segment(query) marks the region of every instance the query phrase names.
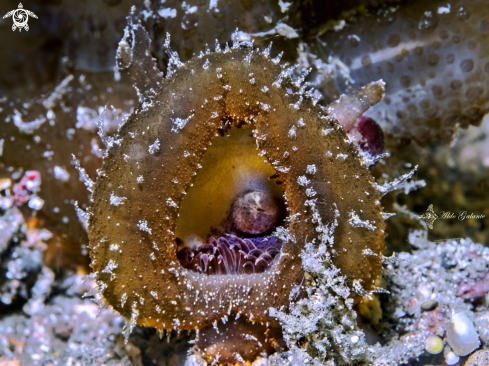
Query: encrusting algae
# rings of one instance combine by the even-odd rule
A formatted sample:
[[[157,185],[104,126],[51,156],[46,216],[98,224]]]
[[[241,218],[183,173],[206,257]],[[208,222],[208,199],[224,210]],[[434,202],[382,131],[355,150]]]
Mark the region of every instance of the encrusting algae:
[[[349,108],[358,110],[354,116],[345,117],[341,111],[349,109],[340,103],[334,106],[336,119],[325,109],[318,106],[303,85],[305,73],[297,78],[291,77],[293,69],[280,64],[280,55],[272,60],[269,47],[261,52],[250,43],[236,41],[222,51],[217,41],[215,53],[209,51],[183,64],[166,43],[170,59],[167,77],[163,77],[148,52],[149,38],[143,26],[130,23],[118,51],[119,68],[129,71],[140,97],[140,105],[121,128],[116,138],[102,137],[108,147],[102,169],[94,185],[88,226],[92,269],[104,301],[128,319],[127,335],[138,324],[164,330],[197,330],[197,345],[219,362],[252,360],[261,353],[281,349],[280,322],[270,314],[270,308],[286,311],[291,301],[305,296],[304,283],[308,277],[303,268],[302,257],[305,245],[325,248],[356,299],[369,294],[380,272],[384,245],[384,222],[379,192],[368,169],[370,162],[336,120],[357,118],[368,108],[352,95]],[[374,83],[362,90],[373,104],[383,97],[383,83]],[[225,146],[227,138],[233,144],[228,163],[224,154],[211,153],[214,144]],[[217,186],[198,179],[201,172]],[[253,141],[255,155],[250,154],[249,141]],[[192,267],[183,265],[198,256]],[[253,230],[253,221],[265,217]],[[234,330],[221,337],[226,327]],[[214,164],[222,164],[223,170],[217,171]],[[235,158],[241,148],[243,160]],[[238,179],[230,177],[234,171],[239,172]],[[243,264],[256,270],[241,270]],[[230,263],[238,269],[232,270],[225,265]],[[236,168],[228,169],[233,164],[242,164]]]

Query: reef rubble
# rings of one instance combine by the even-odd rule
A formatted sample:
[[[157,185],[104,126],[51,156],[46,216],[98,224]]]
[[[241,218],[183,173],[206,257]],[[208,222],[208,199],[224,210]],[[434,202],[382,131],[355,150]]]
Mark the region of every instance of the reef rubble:
[[[190,0],[78,2],[63,0],[28,5],[39,17],[27,34],[0,28],[0,46],[10,51],[0,62],[0,290],[0,365],[73,365],[206,366],[210,365],[297,366],[489,365],[489,226],[487,222],[488,146],[489,124],[487,96],[489,12],[483,0],[391,0],[308,1]],[[289,218],[280,211],[295,199],[287,193],[269,222],[257,232],[241,227],[252,207],[247,202],[220,233],[212,224],[212,235],[223,235],[215,242],[192,247],[192,240],[181,240],[178,232],[163,224],[157,194],[137,202],[130,198],[145,187],[162,185],[185,196],[193,175],[206,170],[199,164],[168,182],[146,173],[155,170],[150,162],[144,174],[119,173],[133,164],[134,173],[141,168],[136,142],[144,142],[144,153],[154,162],[167,149],[179,169],[192,159],[188,147],[177,157],[173,139],[204,120],[198,113],[208,102],[229,107],[229,94],[255,88],[268,72],[277,76],[285,102],[283,112],[272,119],[284,122],[301,108],[326,111],[343,127],[322,129],[321,133],[340,140],[332,149],[345,145],[361,154],[326,153],[334,172],[320,179],[322,149],[314,131],[297,143],[314,124],[299,117],[277,137],[269,153],[277,157],[263,177],[287,189],[288,162],[297,154],[304,174],[292,182],[309,198],[301,209],[312,211],[311,220],[302,212]],[[239,288],[243,311],[222,305],[224,292],[188,287],[173,266],[187,261],[198,286],[217,280],[199,275],[238,272],[233,266],[243,260],[263,258],[255,272],[265,271],[291,252],[295,261],[285,273],[297,281],[269,281],[277,288],[274,294],[261,290],[256,299],[274,324],[270,329],[266,317],[257,320],[247,308],[254,286]],[[199,312],[208,323],[203,330],[179,326],[186,313],[172,301],[162,310],[163,299],[181,295],[160,282],[164,269],[142,279],[162,248],[156,239],[142,251],[129,236],[159,237],[174,234],[174,246],[182,250],[165,269],[185,297],[212,297],[222,313],[213,320],[200,307]],[[131,120],[154,108],[158,88],[190,65],[199,66],[178,88],[184,108],[197,90],[204,101],[189,112],[172,118],[172,129],[160,137],[156,125],[141,119],[140,137],[129,131]],[[113,173],[118,177],[103,196],[109,211],[96,219],[112,218],[123,245],[104,242],[108,235],[100,229],[100,239],[88,243],[87,229],[95,196],[90,195],[96,184],[105,184]],[[234,119],[220,112],[221,127],[209,130],[209,145],[239,128],[244,98],[237,96]],[[369,198],[350,194],[354,174],[341,175],[341,164],[349,169],[354,158],[374,177],[354,188]],[[358,249],[367,242],[346,237],[353,231],[378,233],[382,243],[376,250]],[[234,161],[222,159],[213,163],[215,191],[227,186],[221,166],[234,170]],[[212,73],[213,79],[237,79],[212,97],[202,75]],[[305,227],[312,222],[320,238],[291,236],[287,225]],[[113,170],[102,168],[102,160],[122,146],[129,146]],[[425,210],[428,202],[441,215],[435,225],[427,226],[417,214]],[[374,221],[367,212],[342,209],[342,200],[365,208],[364,200],[376,204]],[[186,217],[178,199],[164,198],[173,219]],[[238,344],[250,354],[246,360],[229,350],[224,363],[220,349]],[[111,304],[103,299],[115,284],[129,287]],[[273,103],[258,103],[250,118],[275,112]],[[470,214],[462,219],[441,217],[456,206]],[[344,255],[352,270],[366,276],[351,277],[336,260]],[[267,79],[268,86],[255,90],[257,95],[273,95],[277,83]],[[252,60],[261,67],[243,79],[240,70]],[[164,311],[169,327],[149,327]],[[333,199],[325,183],[328,179],[337,184],[339,196]],[[135,211],[115,223],[113,214],[131,207]],[[190,211],[210,196],[205,191],[186,208]],[[219,53],[227,54],[226,69],[216,67]],[[324,225],[319,214],[328,204],[341,210],[329,209]],[[251,152],[267,138],[254,134]],[[362,261],[376,263],[375,275],[365,270]],[[192,149],[200,141],[198,129],[188,141]],[[223,246],[229,232],[244,236]],[[154,220],[137,216],[146,209],[153,212]],[[280,251],[289,240],[298,252]],[[159,294],[145,289],[147,284],[159,286]],[[88,252],[98,247],[102,254],[88,258]],[[208,214],[203,204],[203,209],[186,221]],[[279,153],[283,138],[291,148]],[[126,264],[115,261],[124,250]],[[166,103],[176,95],[167,88]],[[305,152],[315,150],[308,164]],[[150,304],[156,313],[142,313]],[[165,173],[171,175],[171,164],[166,162]],[[137,38],[136,28],[144,33],[143,40]],[[0,7],[18,6],[9,0]],[[219,193],[213,202],[226,201]],[[279,292],[283,302],[272,302]],[[217,264],[227,268],[214,273]],[[254,157],[263,160],[266,150]]]
[[[478,342],[470,352],[478,349],[487,350],[489,343],[489,297],[487,292],[489,276],[489,249],[468,239],[449,240],[437,243],[428,241],[424,231],[415,231],[410,234],[410,243],[413,247],[412,253],[401,253],[395,257],[386,259],[382,276],[385,291],[380,293],[383,316],[380,325],[366,330],[367,338],[362,331],[347,331],[349,343],[341,334],[349,328],[354,329],[353,320],[339,310],[337,297],[326,306],[320,298],[332,290],[341,292],[341,284],[327,281],[333,277],[329,269],[319,266],[318,254],[303,250],[303,259],[313,275],[307,282],[309,297],[297,302],[289,315],[277,313],[284,324],[285,337],[289,342],[290,350],[276,353],[266,358],[260,357],[251,364],[256,366],[269,365],[279,366],[306,365],[337,365],[346,364],[333,358],[327,363],[319,362],[306,353],[306,349],[298,346],[300,337],[308,337],[317,348],[322,342],[328,342],[328,337],[336,336],[336,351],[357,359],[350,364],[396,365],[411,364],[417,359],[420,365],[442,363],[458,347],[448,337],[451,319],[458,314],[462,314],[473,323]],[[124,319],[110,308],[101,309],[89,299],[81,297],[96,284],[75,273],[55,277],[51,270],[38,261],[28,267],[37,269],[29,276],[17,277],[17,283],[3,280],[2,292],[15,297],[1,297],[2,306],[20,302],[24,304],[21,311],[13,309],[0,319],[0,362],[19,364],[87,365],[92,364],[121,365],[208,365],[206,358],[189,343],[193,336],[184,332],[179,335],[170,333],[162,340],[153,329],[137,326],[125,345],[123,335]],[[46,230],[30,229],[14,207],[5,211],[0,218],[5,248],[13,253],[19,247],[31,253],[23,255],[21,262],[27,265],[45,249],[44,241],[51,237]],[[433,355],[425,351],[425,341],[432,336],[438,336],[443,340],[444,348],[441,354]],[[373,331],[383,336],[382,344],[371,345],[370,335]],[[469,358],[464,355],[459,355],[459,366]],[[486,357],[479,352],[470,359]],[[467,365],[473,365],[474,361],[467,361]],[[15,292],[19,287],[26,290]],[[339,339],[345,339],[342,345]]]

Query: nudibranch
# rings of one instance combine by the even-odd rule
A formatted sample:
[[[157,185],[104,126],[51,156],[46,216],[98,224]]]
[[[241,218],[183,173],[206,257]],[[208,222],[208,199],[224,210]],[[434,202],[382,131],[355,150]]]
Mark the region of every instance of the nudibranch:
[[[287,309],[289,302],[301,295],[306,275],[302,267],[301,252],[306,244],[327,246],[333,262],[357,297],[369,292],[380,272],[384,245],[384,223],[379,191],[358,148],[341,124],[350,126],[369,106],[383,98],[382,82],[369,85],[350,100],[349,107],[340,101],[326,109],[317,105],[303,84],[307,71],[294,78],[291,67],[280,65],[280,55],[271,59],[271,45],[263,50],[255,49],[251,43],[234,41],[232,47],[216,43],[215,52],[207,51],[183,64],[171,49],[169,36],[166,43],[170,61],[166,78],[158,69],[149,52],[149,37],[142,25],[130,21],[118,50],[118,66],[129,73],[140,98],[140,105],[121,128],[118,136],[105,139],[108,147],[103,166],[94,185],[88,224],[91,264],[103,300],[128,319],[127,335],[137,324],[163,330],[198,330],[197,345],[212,357],[223,362],[251,360],[261,353],[280,349],[280,322],[269,314],[269,308]]]

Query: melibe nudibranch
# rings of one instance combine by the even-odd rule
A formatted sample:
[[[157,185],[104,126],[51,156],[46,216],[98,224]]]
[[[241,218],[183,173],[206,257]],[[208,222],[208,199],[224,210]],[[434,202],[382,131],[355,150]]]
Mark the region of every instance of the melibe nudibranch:
[[[169,60],[166,78],[156,67],[150,53],[150,40],[142,25],[130,23],[119,46],[117,61],[120,69],[128,72],[140,97],[140,105],[120,129],[116,138],[109,141],[103,167],[94,185],[88,224],[91,264],[104,303],[111,306],[128,320],[127,336],[136,324],[163,330],[198,330],[197,345],[222,362],[253,359],[261,353],[283,348],[280,322],[269,314],[269,308],[287,309],[294,289],[296,298],[303,294],[304,272],[301,255],[306,243],[326,247],[332,262],[341,272],[355,299],[370,291],[381,270],[384,245],[384,223],[380,198],[363,155],[338,121],[352,125],[366,109],[383,98],[383,82],[373,83],[356,93],[335,104],[330,111],[318,105],[303,83],[307,73],[280,64],[281,55],[271,58],[271,45],[264,50],[254,49],[252,43],[234,41],[231,47],[217,43],[214,52],[207,51],[185,63],[171,50],[169,36],[166,44]],[[367,225],[352,225],[349,214],[353,211]],[[377,254],[364,256],[365,249]]]

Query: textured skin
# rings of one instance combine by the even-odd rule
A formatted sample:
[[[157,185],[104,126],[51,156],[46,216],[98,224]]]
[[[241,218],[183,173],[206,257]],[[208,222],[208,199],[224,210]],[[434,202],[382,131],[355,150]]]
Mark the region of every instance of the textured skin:
[[[277,4],[266,1],[254,2],[240,1],[218,2],[217,7],[209,11],[210,1],[188,1],[185,9],[181,1],[154,2],[150,8],[144,6],[143,1],[107,0],[84,2],[65,0],[31,2],[25,7],[38,15],[38,19],[29,19],[30,32],[12,32],[10,27],[0,28],[0,47],[8,51],[0,61],[0,92],[8,98],[0,100],[0,119],[7,122],[0,129],[0,139],[5,140],[3,152],[0,157],[0,177],[10,177],[13,171],[35,169],[42,173],[42,184],[40,196],[46,203],[39,215],[47,227],[62,239],[62,249],[55,247],[53,255],[66,258],[54,258],[51,264],[56,267],[68,265],[88,264],[88,257],[82,254],[88,242],[85,231],[79,222],[73,204],[76,200],[81,208],[85,208],[89,201],[89,195],[72,164],[71,154],[75,154],[92,179],[96,176],[96,169],[101,168],[100,154],[92,149],[92,140],[103,148],[95,130],[89,131],[76,128],[76,113],[78,105],[95,109],[109,104],[128,112],[132,101],[136,98],[131,83],[126,80],[114,80],[115,55],[132,5],[136,6],[137,15],[145,20],[154,40],[152,51],[158,58],[158,66],[165,71],[168,59],[162,47],[167,30],[173,37],[172,44],[185,60],[203,49],[206,43],[213,45],[216,38],[227,41],[237,27],[246,32],[257,32],[270,30],[282,15]],[[51,93],[58,83],[71,73],[75,77],[60,102],[51,108],[55,114],[55,124],[44,123],[40,129],[31,135],[22,134],[8,119],[17,110],[23,115],[25,123],[46,115],[49,110],[42,105],[42,95]],[[54,178],[53,171],[55,166],[61,166],[69,172],[70,180],[64,183]],[[4,14],[18,6],[18,2],[5,1],[0,3],[0,13]],[[157,12],[164,8],[174,9],[176,17],[163,17]],[[46,151],[54,152],[53,159],[42,157]],[[72,128],[76,132],[71,139],[66,136]],[[40,144],[33,141],[34,135],[41,137]],[[87,80],[79,84],[78,78],[83,75]],[[181,24],[188,21],[190,26],[183,29]],[[214,27],[217,21],[221,27]],[[195,6],[197,11],[189,10]],[[59,208],[59,213],[52,210]]]
[[[458,126],[467,127],[471,124],[478,124],[489,110],[487,81],[489,77],[489,10],[484,0],[451,0],[430,2],[410,1],[396,8],[386,7],[364,14],[356,13],[343,29],[337,32],[331,30],[320,36],[315,49],[325,59],[329,56],[337,57],[349,69],[349,78],[339,71],[335,76],[337,91],[347,94],[372,81],[383,79],[386,83],[386,98],[366,113],[380,123],[384,131],[397,137],[416,140],[423,145],[435,139],[450,141]],[[324,89],[328,97],[335,99],[338,95]]]
[[[281,87],[272,86],[283,69],[262,55],[245,47],[223,52],[210,53],[186,63],[163,81],[148,109],[140,108],[121,129],[122,144],[111,149],[103,167],[104,174],[97,179],[89,225],[92,265],[107,302],[133,323],[161,328],[201,329],[226,316],[234,316],[240,313],[248,320],[272,324],[278,323],[267,315],[269,306],[278,307],[288,304],[290,291],[302,281],[303,273],[299,256],[306,241],[328,239],[316,229],[327,230],[322,225],[334,224],[336,207],[340,214],[332,246],[333,260],[346,276],[348,284],[355,279],[361,280],[365,289],[369,290],[380,272],[380,257],[363,255],[362,251],[368,248],[380,255],[383,251],[384,227],[378,193],[370,183],[372,179],[366,167],[362,165],[356,147],[348,141],[343,129],[308,99],[304,99],[297,109],[292,106],[300,99],[286,90],[297,92],[299,88],[285,78]],[[277,168],[281,166],[290,169],[284,173],[277,172],[284,186],[288,202],[289,215],[300,214],[298,219],[287,224],[291,236],[284,244],[280,260],[266,273],[237,276],[207,276],[181,268],[176,257],[175,229],[180,205],[195,178],[199,162],[223,120],[248,124],[253,128],[260,149],[265,151],[264,157]],[[346,221],[352,209],[378,227],[374,231],[352,226]],[[175,133],[175,118],[184,118],[194,115],[181,130]],[[120,206],[109,205],[111,193],[128,199]],[[289,130],[302,118],[305,125],[297,130],[295,137],[288,138]],[[307,165],[315,164],[318,172],[307,175],[308,183],[298,178],[306,175]],[[309,201],[314,197],[306,188],[313,188],[317,193],[316,216]],[[152,154],[147,151],[158,137],[160,150]],[[145,38],[141,27],[135,33],[136,43]],[[135,182],[138,175],[145,177],[142,185]],[[150,231],[140,227],[144,219]],[[348,158],[337,157],[339,153],[347,154]],[[334,155],[327,157],[326,151],[332,151]],[[244,59],[251,56],[250,63]],[[328,128],[329,134],[321,131]]]
[[[424,144],[438,137],[446,141],[451,139],[458,123],[462,125],[477,124],[487,107],[486,73],[487,43],[485,27],[488,11],[482,0],[463,0],[429,3],[417,0],[398,2],[381,1],[381,4],[400,6],[395,13],[378,11],[383,8],[369,1],[321,2],[293,4],[288,13],[282,13],[275,2],[218,1],[218,7],[209,12],[210,1],[188,1],[185,10],[180,2],[153,3],[150,9],[135,1],[136,15],[144,19],[153,39],[152,54],[157,57],[158,68],[165,70],[168,58],[162,47],[165,32],[171,32],[173,46],[185,61],[205,48],[206,42],[212,46],[216,37],[222,43],[237,26],[246,33],[267,32],[281,19],[297,29],[300,37],[325,59],[328,55],[338,56],[343,63],[369,55],[374,62],[380,51],[394,51],[393,60],[383,59],[369,67],[351,68],[354,82],[348,90],[338,74],[336,92],[323,88],[327,100],[381,77],[387,82],[387,98],[367,113],[382,124],[384,131],[402,139],[414,139]],[[66,137],[66,131],[76,126],[76,106],[83,105],[98,108],[106,103],[115,104],[133,99],[130,83],[113,81],[112,72],[100,73],[114,68],[114,57],[132,1],[112,0],[85,3],[66,1],[33,2],[27,7],[40,17],[29,21],[30,32],[12,32],[8,26],[0,30],[0,47],[8,51],[0,61],[0,90],[9,98],[1,102],[0,116],[4,121],[16,109],[25,115],[26,122],[48,112],[37,101],[42,94],[51,92],[61,80],[71,73],[77,78],[83,73],[93,89],[80,89],[75,81],[70,84],[80,93],[72,93],[63,100],[73,110],[65,112],[59,103],[54,107],[56,126],[44,124],[40,145],[33,142],[31,136],[23,135],[10,122],[0,128],[0,138],[6,141],[0,160],[0,176],[6,177],[19,168],[41,170],[43,177],[41,196],[46,202],[42,214],[56,235],[69,237],[63,249],[74,263],[86,263],[86,257],[80,255],[80,244],[86,244],[86,237],[78,221],[71,203],[78,199],[80,206],[88,203],[88,195],[71,164],[71,153],[75,153],[93,178],[101,162],[88,148],[92,140],[98,138],[94,132],[78,131],[73,141]],[[273,36],[274,45],[292,59],[297,40]],[[347,20],[347,26],[341,31],[323,33],[328,21],[342,17]],[[53,178],[52,171],[56,164],[70,172],[70,184],[63,184]],[[418,29],[424,12],[433,10],[435,22],[426,22],[428,29]],[[4,1],[0,5],[3,14],[19,5],[16,1]],[[176,17],[161,17],[157,12],[163,8],[175,9]],[[439,5],[451,4],[450,14],[437,14]],[[53,151],[55,157],[51,161],[40,157],[46,151]],[[182,21],[195,21],[190,30],[181,28]],[[411,33],[415,35],[413,42],[421,43],[423,53],[411,44]],[[396,58],[403,46],[408,52],[399,62]],[[355,39],[353,33],[362,41],[355,47]],[[466,71],[471,64],[465,60],[473,60],[472,71]],[[468,11],[457,16],[462,6]],[[60,214],[53,214],[54,207],[60,208]],[[455,56],[452,63],[448,63],[451,53]],[[64,216],[69,218],[68,224],[61,221]],[[268,41],[257,37],[257,43]],[[197,12],[188,11],[196,5]],[[321,42],[314,41],[319,33]],[[395,67],[390,71],[388,61]]]

